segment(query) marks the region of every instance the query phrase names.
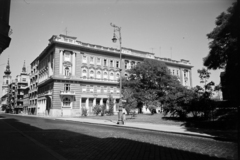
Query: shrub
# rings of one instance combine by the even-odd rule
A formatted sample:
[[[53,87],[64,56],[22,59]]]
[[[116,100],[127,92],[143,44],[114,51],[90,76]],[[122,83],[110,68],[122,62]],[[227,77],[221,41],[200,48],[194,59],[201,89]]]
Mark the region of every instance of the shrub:
[[[100,114],[102,110],[101,107],[102,109],[101,105],[96,104],[98,105],[94,106],[93,111],[95,115],[96,113],[97,117],[99,114],[99,112]]]
[[[105,114],[107,115],[111,115],[110,110],[105,110]]]
[[[82,116],[87,116],[87,114],[88,110],[86,108],[82,108]]]
[[[106,109],[106,105],[104,104],[102,105],[101,106],[101,116],[104,116],[105,114]]]
[[[153,116],[154,113],[156,113],[156,106],[154,105],[149,105],[148,108]]]

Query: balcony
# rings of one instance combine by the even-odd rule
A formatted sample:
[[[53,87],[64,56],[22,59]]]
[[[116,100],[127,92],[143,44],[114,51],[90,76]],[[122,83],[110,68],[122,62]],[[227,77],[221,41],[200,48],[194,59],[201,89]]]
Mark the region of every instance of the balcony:
[[[96,78],[90,77],[92,78],[88,77],[84,76],[85,77],[80,77],[81,80],[91,81],[95,81],[96,82],[97,81],[98,82],[113,83],[118,83],[118,80],[114,79],[104,78]]]
[[[23,99],[17,99],[17,102],[23,102]]]
[[[60,95],[66,95],[75,96],[75,92],[73,91],[60,91]]]

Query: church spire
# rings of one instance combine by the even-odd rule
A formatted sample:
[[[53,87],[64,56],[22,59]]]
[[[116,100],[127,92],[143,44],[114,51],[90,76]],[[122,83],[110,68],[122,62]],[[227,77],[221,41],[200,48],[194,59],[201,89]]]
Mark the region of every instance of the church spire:
[[[24,59],[24,64],[22,69],[22,73],[26,73],[25,61]]]
[[[10,75],[11,73],[10,69],[9,58],[8,61],[5,72],[4,71],[5,75]]]

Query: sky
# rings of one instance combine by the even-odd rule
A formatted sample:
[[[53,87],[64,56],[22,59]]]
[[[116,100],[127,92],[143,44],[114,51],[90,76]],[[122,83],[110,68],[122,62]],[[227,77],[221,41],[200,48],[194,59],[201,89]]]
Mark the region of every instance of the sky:
[[[122,46],[128,48],[155,53],[155,56],[162,57],[171,58],[175,60],[185,59],[190,61],[193,66],[192,71],[192,78],[193,86],[201,85],[197,70],[203,68],[203,58],[207,56],[209,52],[209,41],[206,35],[212,31],[215,27],[215,21],[217,16],[226,11],[235,0],[11,0],[10,25],[12,30],[10,47],[5,50],[0,56],[0,87],[2,87],[4,71],[9,57],[12,80],[21,72],[24,61],[26,61],[27,72],[30,72],[30,63],[43,51],[52,35],[56,35],[65,34],[76,37],[79,41],[109,47],[119,48],[119,43],[112,43],[113,29],[109,24],[112,23],[121,27],[122,41]],[[211,70],[211,75],[209,80],[219,84],[221,70]],[[0,88],[0,96],[3,92]]]

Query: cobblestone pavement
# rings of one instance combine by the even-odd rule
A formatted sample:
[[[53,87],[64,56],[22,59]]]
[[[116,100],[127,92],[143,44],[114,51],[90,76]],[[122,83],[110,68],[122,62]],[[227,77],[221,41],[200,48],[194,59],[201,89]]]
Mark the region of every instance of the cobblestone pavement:
[[[69,122],[57,120],[51,120],[28,117],[22,117],[6,116],[9,118],[3,120],[5,122],[23,132],[23,133],[36,140],[67,159],[98,159],[96,160],[105,159],[144,159],[181,160],[188,160],[233,159],[237,159],[237,144],[230,142],[223,142],[212,139],[192,136],[180,135],[167,133],[157,132],[135,129],[124,128],[80,123]]]

